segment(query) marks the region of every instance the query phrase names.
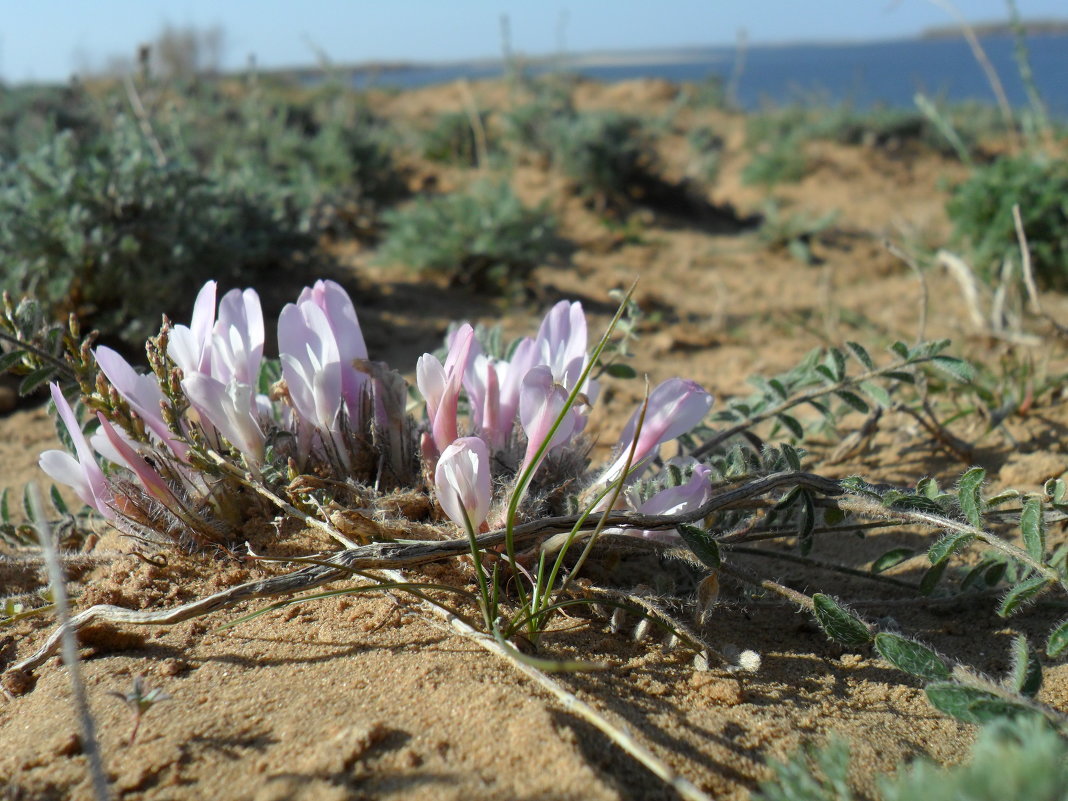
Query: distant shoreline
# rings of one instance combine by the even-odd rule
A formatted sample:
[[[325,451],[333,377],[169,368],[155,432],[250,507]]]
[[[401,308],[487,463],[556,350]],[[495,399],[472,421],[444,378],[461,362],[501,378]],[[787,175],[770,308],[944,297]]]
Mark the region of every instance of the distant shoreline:
[[[553,66],[565,69],[579,69],[593,67],[639,67],[652,64],[680,64],[724,61],[735,58],[736,45],[682,46],[674,48],[602,50],[577,53],[528,55],[516,53],[513,60],[522,67],[537,68]],[[505,60],[498,55],[446,61],[382,61],[335,65],[331,71],[357,77],[441,69],[480,69],[505,70]],[[826,47],[857,46],[908,41],[934,41],[958,38],[962,35],[960,27],[947,25],[925,29],[916,35],[897,38],[870,40],[829,40],[750,43],[746,49],[757,50],[795,47]],[[1029,36],[1068,35],[1068,20],[1035,20],[1023,23],[1024,33]],[[268,69],[264,73],[301,79],[321,77],[324,71],[317,65]],[[979,37],[997,37],[1014,35],[1013,27],[1007,23],[977,23],[971,27]]]
[[[1068,19],[1048,19],[1044,20],[1022,21],[1021,26],[1024,33],[1029,36],[1056,35],[1068,34]],[[970,26],[978,37],[1001,36],[1010,36],[1015,35],[1015,27],[1009,22],[990,22],[988,23],[975,23]],[[961,29],[959,25],[946,25],[924,29],[919,36],[919,40],[928,40],[954,38],[961,36]]]

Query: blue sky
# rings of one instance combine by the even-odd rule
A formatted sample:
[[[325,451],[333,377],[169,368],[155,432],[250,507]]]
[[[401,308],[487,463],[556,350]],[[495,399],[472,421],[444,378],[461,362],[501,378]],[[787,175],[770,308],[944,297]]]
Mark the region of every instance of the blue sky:
[[[220,25],[225,31],[225,67],[241,68],[253,52],[262,68],[314,63],[313,43],[338,64],[375,60],[453,60],[500,54],[500,17],[508,14],[514,51],[532,54],[554,53],[562,40],[569,51],[731,43],[743,27],[752,43],[816,40],[857,40],[911,35],[928,26],[946,24],[952,19],[930,0],[582,0],[496,0],[303,0],[299,3],[274,0],[54,0],[8,0],[0,27],[0,78],[8,82],[65,80],[83,64],[101,64],[110,56],[130,55],[139,42],[151,40],[164,24],[205,27]],[[1005,0],[955,0],[969,19],[982,21],[1005,18]],[[1065,0],[1017,0],[1024,17],[1068,17]]]

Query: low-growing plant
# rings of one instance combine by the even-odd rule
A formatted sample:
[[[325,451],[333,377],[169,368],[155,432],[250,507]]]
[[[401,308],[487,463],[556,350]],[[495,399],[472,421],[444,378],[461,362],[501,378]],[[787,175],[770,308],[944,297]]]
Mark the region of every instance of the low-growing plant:
[[[432,126],[420,134],[420,150],[424,158],[433,161],[473,167],[479,165],[480,153],[479,137],[489,131],[489,116],[485,113],[478,113],[477,123],[473,120],[472,115],[464,112],[450,112],[437,116]],[[485,144],[488,150],[492,143],[488,139]],[[472,126],[480,125],[481,133]],[[489,156],[487,151],[482,157]]]
[[[533,269],[547,260],[558,248],[554,218],[543,208],[526,208],[505,182],[480,181],[464,191],[436,197],[421,197],[408,206],[389,211],[383,216],[389,230],[378,255],[383,262],[401,265],[420,272],[445,277],[451,284],[472,286],[483,290],[500,291],[522,282]]]
[[[970,177],[955,188],[946,208],[953,226],[955,244],[968,248],[975,271],[992,283],[1000,276],[1003,262],[1008,259],[1016,263],[1016,275],[1020,275],[1020,250],[1013,210],[1018,205],[1029,247],[1035,278],[1048,287],[1063,289],[1068,286],[1068,161],[1034,152],[1012,156],[1003,156],[989,164],[975,168]]]
[[[727,672],[759,670],[761,657],[750,650],[730,657],[667,605],[691,609],[698,624],[720,602],[721,576],[743,585],[746,599],[778,597],[806,612],[841,648],[871,650],[911,680],[922,680],[931,706],[970,724],[1010,717],[1039,718],[1068,733],[1068,716],[1038,700],[1044,668],[1026,636],[1013,638],[1006,677],[987,676],[882,621],[867,621],[835,597],[829,581],[810,594],[760,572],[760,561],[794,561],[831,576],[841,573],[920,600],[937,592],[968,597],[977,584],[1002,591],[996,614],[1005,619],[1054,594],[1068,593],[1068,547],[1047,536],[1051,526],[1068,518],[1068,483],[1055,479],[1037,493],[984,492],[985,470],[970,467],[948,491],[928,477],[909,487],[857,478],[833,479],[806,471],[803,444],[812,432],[836,432],[854,411],[876,421],[884,414],[908,413],[931,440],[947,439],[928,403],[938,376],[967,383],[973,371],[941,342],[894,343],[881,361],[857,343],[815,351],[787,374],[754,381],[756,392],[711,414],[713,396],[693,381],[673,377],[646,391],[606,461],[594,468],[584,431],[606,378],[631,374],[619,362],[633,336],[631,289],[602,337],[591,348],[582,304],[560,301],[546,314],[536,334],[504,347],[499,337],[462,325],[450,332],[442,358],[424,353],[414,370],[425,413],[415,420],[403,378],[369,357],[352,302],[338,284],[318,281],[283,309],[278,321],[278,361],[264,359],[265,324],[255,291],[231,290],[217,302],[214,282],[200,290],[190,325],[167,326],[145,346],[152,372],[141,376],[116,351],[64,338],[67,390],[96,415],[86,427],[56,382],[50,391],[68,448],[42,453],[40,466],[104,519],[149,550],[207,550],[298,564],[293,572],[240,585],[172,610],[134,611],[101,604],[81,612],[9,671],[23,677],[54,654],[62,638],[97,620],[123,624],[172,624],[256,598],[287,597],[228,623],[234,626],[265,612],[326,597],[387,591],[411,593],[475,642],[512,662],[689,799],[705,799],[699,790],[544,672],[605,667],[578,660],[554,660],[545,638],[564,609],[597,605],[639,617],[636,640],[658,625],[706,668],[715,661]],[[586,565],[619,548],[673,554],[683,580],[658,595],[578,579]],[[933,532],[920,548],[892,547],[864,570],[814,558],[813,544],[824,536],[904,525]],[[322,557],[263,556],[241,543],[252,520],[276,527],[291,519],[329,535],[345,548]],[[471,560],[456,582],[414,580],[419,566],[463,556]],[[1043,649],[1050,660],[1068,653],[1068,621],[1051,629]],[[929,564],[917,583],[883,573],[914,558]],[[843,785],[841,755],[820,762],[825,777]],[[347,578],[351,586],[298,595]],[[668,442],[679,452],[669,459],[660,456]],[[28,345],[19,359],[38,357]]]
[[[640,196],[655,171],[657,160],[652,139],[639,117],[611,112],[585,112],[569,116],[558,116],[549,123],[546,135],[552,163],[573,182],[579,194],[603,208],[626,206]]]
[[[1027,799],[1031,801],[1060,801],[1068,796],[1068,741],[1040,719],[1019,716],[992,723],[981,729],[967,762],[948,768],[942,768],[922,759],[892,775],[879,779],[875,801],[1003,801],[1007,799]],[[852,801],[870,797],[856,789],[849,775],[850,749],[843,740],[834,739],[822,748],[805,747],[787,761],[771,763],[777,778],[763,784],[756,798],[762,801]]]
[[[698,177],[708,183],[713,183],[717,177],[720,169],[725,143],[724,138],[710,128],[700,126],[691,129],[687,135],[687,141],[690,148],[693,153]]]
[[[190,167],[175,162],[161,163],[134,122],[120,116],[109,135],[82,147],[71,132],[61,133],[38,150],[0,168],[0,253],[3,257],[2,286],[13,293],[34,295],[60,319],[74,311],[87,323],[132,342],[143,340],[162,312],[181,313],[181,288],[214,274],[229,280],[247,280],[285,263],[286,254],[311,244],[265,208],[262,199],[225,188]]]
[[[770,201],[763,206],[763,220],[757,231],[757,237],[768,250],[785,250],[799,262],[810,265],[817,262],[812,250],[813,243],[819,240],[820,236],[833,226],[838,216],[837,210],[832,210],[818,217],[804,211],[784,213],[778,203]]]
[[[810,161],[804,150],[803,142],[793,137],[786,137],[760,145],[754,150],[742,172],[742,179],[745,184],[769,187],[784,183],[798,182],[807,175],[810,169]]]

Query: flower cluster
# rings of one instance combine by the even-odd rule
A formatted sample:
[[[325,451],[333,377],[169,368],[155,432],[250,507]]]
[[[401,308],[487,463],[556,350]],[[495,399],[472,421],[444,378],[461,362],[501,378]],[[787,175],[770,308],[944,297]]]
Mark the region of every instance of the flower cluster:
[[[549,458],[586,454],[583,432],[600,387],[593,378],[586,320],[580,303],[561,301],[548,312],[535,335],[516,342],[505,359],[487,353],[470,325],[462,325],[449,336],[444,362],[426,353],[416,363],[416,382],[425,402],[425,422],[419,425],[408,419],[399,377],[370,361],[355,309],[347,293],[333,281],[318,281],[282,310],[277,327],[279,381],[265,382],[265,318],[254,290],[232,290],[217,300],[214,281],[200,289],[189,326],[164,327],[150,373],[138,373],[120,354],[102,345],[93,352],[103,380],[87,402],[97,410],[98,429],[88,440],[58,386],[52,385],[52,398],[73,445],[73,453],[54,450],[41,454],[40,465],[54,480],[69,485],[86,504],[121,527],[139,530],[164,517],[211,537],[204,511],[220,512],[220,500],[204,473],[224,461],[266,482],[268,475],[316,475],[334,480],[379,483],[382,474],[367,475],[365,465],[396,464],[411,453],[410,477],[425,476],[445,514],[461,528],[484,529],[493,507],[494,486],[507,488],[519,476],[534,476]],[[700,465],[685,464],[686,483],[667,486],[643,501],[634,490],[635,482],[655,464],[662,445],[692,429],[708,412],[713,398],[695,382],[672,378],[656,387],[627,425],[608,465],[584,483],[595,493],[620,482],[632,488],[618,497],[642,512],[678,512],[702,504],[709,491],[708,469]]]

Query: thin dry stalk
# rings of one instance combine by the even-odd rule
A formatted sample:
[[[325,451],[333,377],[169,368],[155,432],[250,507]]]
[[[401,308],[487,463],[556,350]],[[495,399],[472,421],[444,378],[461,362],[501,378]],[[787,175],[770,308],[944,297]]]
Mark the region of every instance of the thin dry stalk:
[[[615,724],[593,707],[580,699],[560,683],[547,674],[521,659],[490,635],[479,631],[449,611],[439,606],[423,603],[426,608],[456,632],[471,640],[484,649],[508,661],[514,667],[556,698],[565,711],[579,716],[603,733],[629,756],[636,760],[678,793],[680,797],[689,801],[714,801],[689,780],[678,773],[637,740],[629,731]],[[408,579],[400,571],[387,570],[382,573],[392,581],[404,582]]]
[[[942,9],[955,19],[971,49],[974,57],[981,68],[994,94],[1001,114],[1008,129],[1013,150],[1017,152],[1021,149],[1021,145],[1012,108],[999,76],[981,44],[973,28],[961,12],[951,0],[927,0],[932,4]]]
[[[112,798],[95,729],[95,724],[89,705],[84,683],[81,676],[77,642],[71,622],[70,609],[63,572],[60,565],[50,527],[45,517],[38,487],[32,482],[28,489],[41,549],[47,568],[60,624],[59,631],[62,642],[63,660],[69,672],[75,709],[82,731],[82,748],[88,760],[96,801],[107,801]]]
[[[132,109],[144,136],[149,143],[157,162],[158,166],[163,167],[167,165],[168,159],[154,132],[151,121],[133,81],[129,74],[124,74],[123,81],[126,93]]]

